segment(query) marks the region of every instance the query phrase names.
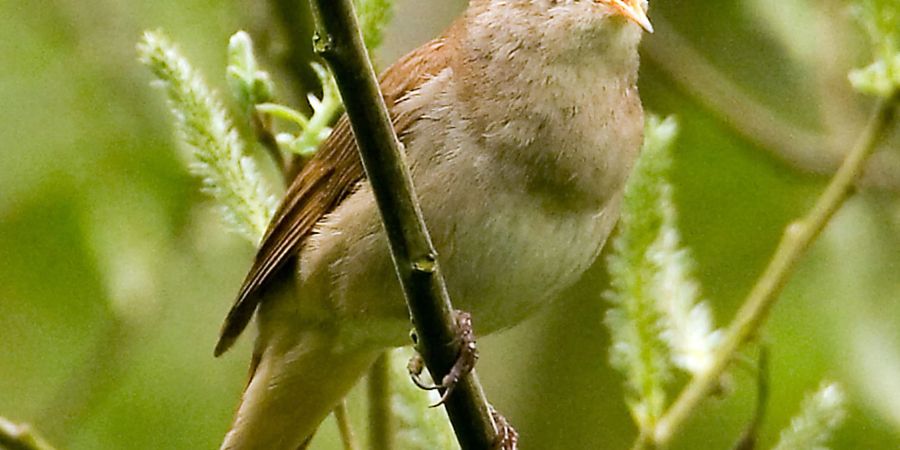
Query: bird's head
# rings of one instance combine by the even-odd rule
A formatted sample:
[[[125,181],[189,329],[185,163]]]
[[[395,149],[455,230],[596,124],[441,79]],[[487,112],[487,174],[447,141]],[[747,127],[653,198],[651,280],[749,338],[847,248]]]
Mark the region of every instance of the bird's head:
[[[512,10],[529,10],[544,13],[554,14],[559,13],[577,14],[581,15],[586,19],[598,20],[619,17],[630,21],[642,28],[649,33],[653,33],[653,27],[647,16],[648,0],[471,0],[472,7],[477,10],[492,9],[496,8]]]
[[[652,32],[653,28],[647,16],[648,0],[471,0],[469,13],[470,33],[474,34],[477,40],[500,50],[500,56],[507,52],[513,54],[517,49],[534,51],[551,59],[571,59],[578,60],[593,55],[606,59],[616,59],[634,56],[643,31]]]

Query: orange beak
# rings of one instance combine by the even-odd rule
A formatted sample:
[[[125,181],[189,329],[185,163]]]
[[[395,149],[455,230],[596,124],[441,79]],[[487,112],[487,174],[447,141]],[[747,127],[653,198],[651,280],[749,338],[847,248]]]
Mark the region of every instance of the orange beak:
[[[628,19],[631,20],[640,26],[649,33],[653,33],[653,27],[640,3],[640,0],[607,0],[607,2],[621,14]]]

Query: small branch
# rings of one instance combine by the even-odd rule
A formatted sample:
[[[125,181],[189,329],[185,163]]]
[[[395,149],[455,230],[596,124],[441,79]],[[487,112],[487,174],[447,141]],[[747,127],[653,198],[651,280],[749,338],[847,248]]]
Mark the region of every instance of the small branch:
[[[289,165],[272,131],[271,124],[271,119],[263,117],[259,112],[255,110],[250,111],[251,117],[252,127],[258,141],[264,148],[272,160],[281,175],[285,185],[289,185],[291,180],[288,170]]]
[[[351,426],[351,420],[349,416],[346,400],[342,400],[334,410],[334,414],[343,446],[344,450],[359,450],[360,448],[357,442]]]
[[[48,443],[27,425],[18,425],[5,419],[0,416],[0,448],[10,450],[54,450],[54,447]]]
[[[396,270],[418,335],[419,349],[433,378],[439,380],[448,373],[460,353],[460,345],[453,310],[439,266],[434,248],[425,226],[409,173],[403,159],[403,151],[393,128],[359,29],[351,0],[311,0],[312,10],[317,23],[318,35],[315,41],[316,49],[330,66],[340,89],[358,144],[361,158],[381,214]],[[474,371],[461,379],[445,405],[461,447],[465,450],[491,448],[497,440],[497,431],[482,389]]]
[[[762,344],[756,367],[757,395],[755,409],[752,419],[734,446],[734,450],[755,450],[758,446],[759,434],[766,416],[770,394],[770,378],[769,355],[768,348]]]
[[[896,93],[889,98],[881,100],[860,140],[850,153],[812,209],[806,216],[789,225],[767,268],[751,291],[716,351],[714,361],[709,370],[693,378],[662,418],[654,429],[639,436],[633,448],[665,447],[676,432],[695,410],[698,404],[711,392],[741,346],[753,338],[764,322],[801,258],[850,195],[854,185],[863,170],[866,161],[893,120],[900,94]]]
[[[390,450],[396,447],[395,442],[396,428],[392,405],[392,391],[391,387],[392,365],[391,352],[386,350],[376,361],[370,370],[367,386],[368,388],[370,435],[369,448],[373,450]]]

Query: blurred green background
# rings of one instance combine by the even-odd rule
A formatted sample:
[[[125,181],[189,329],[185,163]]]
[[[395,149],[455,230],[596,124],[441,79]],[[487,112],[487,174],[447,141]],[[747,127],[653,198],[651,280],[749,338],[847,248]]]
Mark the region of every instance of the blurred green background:
[[[149,88],[149,72],[137,62],[134,47],[143,29],[163,27],[219,91],[223,92],[226,38],[239,28],[250,31],[277,73],[284,98],[298,99],[297,70],[291,71],[287,41],[308,38],[278,26],[300,1],[214,1],[34,0],[0,2],[0,397],[0,416],[32,424],[57,446],[68,449],[215,448],[225,432],[245,380],[250,338],[218,361],[211,356],[219,326],[254,252],[247,243],[225,231],[213,206],[187,174],[160,91]],[[836,0],[656,0],[651,14],[658,31],[645,41],[641,92],[648,111],[678,114],[684,131],[677,144],[675,181],[683,234],[697,261],[698,276],[722,326],[728,322],[774,248],[784,225],[809,207],[862,126],[870,103],[848,89],[846,71],[869,61],[862,32],[849,19],[845,2]],[[837,449],[900,448],[900,131],[896,128],[870,166],[861,191],[840,213],[806,259],[781,300],[761,337],[771,350],[772,391],[762,440],[771,444],[802,401],[825,378],[842,382],[849,392],[849,417],[832,442]],[[553,306],[514,330],[481,339],[480,373],[490,398],[520,430],[523,449],[621,449],[629,447],[635,432],[623,402],[621,377],[607,366],[608,335],[602,323],[604,272],[601,263]],[[730,396],[707,401],[674,448],[729,448],[752,416],[754,373],[738,368],[732,374]],[[378,58],[383,65],[440,32],[465,5],[463,0],[397,0],[393,24]],[[332,425],[327,423],[313,448],[339,448]],[[365,432],[364,405],[358,397],[351,402],[360,433]]]

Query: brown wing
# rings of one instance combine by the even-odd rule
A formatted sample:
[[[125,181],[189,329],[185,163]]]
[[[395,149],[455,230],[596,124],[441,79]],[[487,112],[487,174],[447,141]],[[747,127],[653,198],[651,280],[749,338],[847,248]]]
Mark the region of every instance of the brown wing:
[[[315,155],[294,179],[272,221],[251,268],[240,290],[237,300],[226,317],[215,352],[218,357],[231,346],[250,321],[261,299],[264,290],[295,256],[300,245],[321,218],[333,210],[354,188],[365,175],[358,156],[356,143],[347,118],[342,116],[330,136]],[[451,50],[445,39],[441,38],[430,42],[408,54],[384,72],[380,81],[386,104],[391,110],[403,96],[418,87],[445,68]],[[402,135],[415,119],[412,113],[399,117],[392,112],[392,120],[398,134]]]

